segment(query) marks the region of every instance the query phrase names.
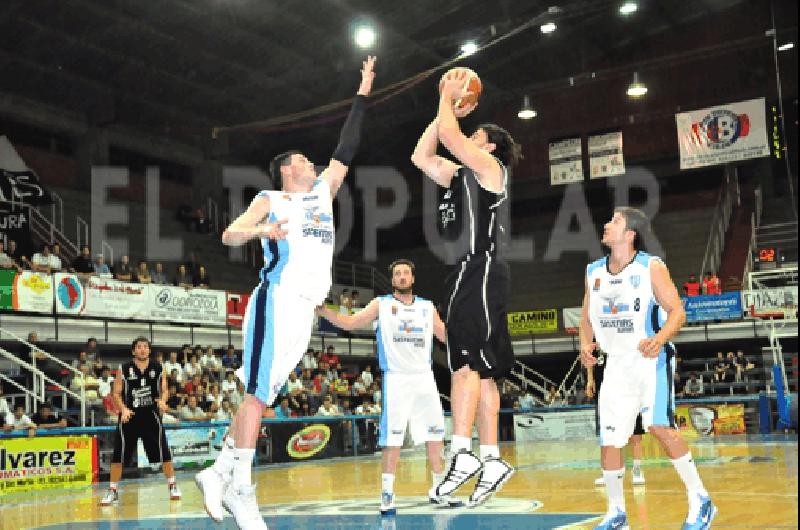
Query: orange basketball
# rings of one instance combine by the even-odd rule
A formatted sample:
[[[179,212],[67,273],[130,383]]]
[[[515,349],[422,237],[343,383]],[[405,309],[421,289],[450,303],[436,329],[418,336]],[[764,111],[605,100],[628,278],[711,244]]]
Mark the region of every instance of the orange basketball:
[[[468,75],[464,88],[472,93],[463,98],[456,100],[455,105],[459,107],[477,103],[482,90],[482,83],[477,73],[470,69],[465,67],[457,67],[449,70],[443,75],[440,81],[439,88],[440,94],[445,79],[451,74],[462,71],[466,71]]]

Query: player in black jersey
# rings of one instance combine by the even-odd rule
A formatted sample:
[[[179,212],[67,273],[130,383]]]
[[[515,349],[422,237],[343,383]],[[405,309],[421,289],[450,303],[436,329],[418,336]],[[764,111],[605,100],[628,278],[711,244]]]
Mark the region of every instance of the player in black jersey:
[[[120,366],[119,371],[114,380],[112,393],[115,406],[120,412],[118,425],[115,434],[109,488],[100,505],[110,505],[118,502],[118,484],[121,478],[123,465],[128,464],[137,452],[137,441],[141,439],[150,463],[160,462],[168,482],[170,500],[179,500],[182,496],[177,485],[170,451],[160,415],[168,408],[165,401],[168,394],[167,383],[167,375],[159,362],[150,359],[150,341],[142,336],[133,340],[132,347],[133,360]]]
[[[594,350],[597,361],[596,365],[587,367],[587,375],[586,396],[591,399],[594,399],[595,405],[596,436],[600,437],[600,426],[598,402],[597,396],[599,396],[600,389],[603,379],[607,357],[606,353],[599,349]],[[636,486],[645,484],[645,479],[641,469],[642,449],[642,437],[646,432],[643,427],[641,413],[637,417],[633,432],[628,442],[631,447],[633,460],[632,483]],[[605,482],[602,476],[595,480],[595,486],[603,486]]]
[[[499,393],[495,380],[508,374],[515,363],[507,325],[507,301],[509,290],[508,266],[498,256],[499,209],[507,200],[508,171],[520,157],[519,147],[508,132],[494,124],[481,125],[469,138],[462,133],[457,120],[474,111],[475,105],[455,108],[454,102],[464,96],[465,76],[457,71],[444,80],[439,103],[438,115],[423,133],[412,156],[412,162],[439,185],[439,228],[447,242],[447,250],[456,266],[447,281],[448,291],[443,304],[443,317],[447,324],[448,359],[452,375],[451,399],[453,416],[452,458],[447,475],[435,490],[438,495],[449,495],[480,471],[481,475],[468,503],[473,506],[486,500],[510,478],[515,469],[499,457],[497,438],[499,406]],[[471,434],[477,416],[480,441],[480,459],[471,452]],[[458,163],[435,155],[440,140]]]

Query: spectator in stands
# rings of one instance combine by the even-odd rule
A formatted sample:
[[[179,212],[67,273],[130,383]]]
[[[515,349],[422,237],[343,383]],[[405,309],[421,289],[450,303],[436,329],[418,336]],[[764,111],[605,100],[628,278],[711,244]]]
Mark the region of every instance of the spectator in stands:
[[[325,354],[320,358],[320,362],[324,362],[327,363],[329,368],[337,371],[341,369],[340,360],[336,354],[334,345],[328,346]]]
[[[344,396],[349,394],[349,382],[344,373],[343,373],[334,380],[334,391],[337,396]]]
[[[748,381],[750,375],[755,368],[755,366],[753,362],[745,356],[743,350],[738,350],[734,361],[734,365],[736,372],[736,381],[740,382],[743,381]]]
[[[87,354],[87,357],[91,363],[95,361],[99,358],[99,351],[97,339],[93,337],[87,338],[87,342],[84,348]]]
[[[229,345],[227,350],[225,354],[222,359],[222,363],[223,367],[233,369],[238,369],[241,363],[233,345]]]
[[[88,357],[88,353],[85,351],[80,351],[78,358],[73,360],[71,364],[74,369],[79,370],[81,365],[90,365],[91,363]]]
[[[237,381],[237,389],[230,394],[229,398],[234,409],[237,410],[242,402],[245,392],[245,387],[241,381]]]
[[[168,280],[164,272],[162,263],[158,262],[154,265],[154,269],[151,274],[151,283],[158,285],[164,285],[168,284]]]
[[[194,287],[203,288],[211,288],[211,283],[210,278],[207,272],[205,267],[201,265],[198,268],[197,273],[193,279],[193,283]]]
[[[716,382],[724,382],[728,379],[729,371],[731,368],[722,351],[717,353],[717,360],[714,369],[714,377]]]
[[[60,270],[64,268],[63,265],[67,260],[65,259],[63,254],[61,250],[60,244],[54,242],[52,246],[51,253],[57,258],[58,258],[62,266],[58,269]]]
[[[339,308],[341,313],[350,314],[352,307],[352,298],[351,300],[349,289],[343,289],[338,302]]]
[[[192,394],[188,395],[186,404],[181,408],[179,417],[181,421],[190,422],[201,422],[207,420],[207,414],[198,406],[198,399],[196,395]]]
[[[371,369],[371,365],[366,365],[363,370],[361,374],[361,378],[366,388],[368,388],[372,385],[373,381],[373,374]]]
[[[317,415],[322,416],[337,416],[341,415],[341,414],[338,408],[334,403],[331,395],[325,395],[322,404],[317,411]]]
[[[49,244],[44,244],[40,253],[35,253],[31,261],[31,269],[35,272],[39,272],[47,274],[60,271],[62,266],[60,258],[52,254]]]
[[[168,383],[168,396],[166,400],[167,412],[175,417],[179,417],[179,409],[183,406],[184,400],[177,392],[177,386],[173,383]]]
[[[39,428],[62,428],[67,426],[67,421],[63,418],[59,419],[53,412],[52,408],[49,403],[45,402],[39,406],[39,411],[30,418],[32,423],[36,425]]]
[[[178,360],[177,352],[173,351],[169,355],[169,360],[163,364],[164,369],[168,374],[172,375],[173,371],[177,371],[176,381],[180,383],[184,380],[183,372],[183,368]]]
[[[10,431],[13,430],[21,430],[28,429],[28,437],[33,437],[36,432],[36,424],[32,421],[30,417],[25,414],[25,408],[21,405],[17,405],[14,410],[9,422],[4,426],[4,430]]]
[[[83,364],[78,368],[82,375],[74,377],[70,385],[71,390],[81,396],[81,390],[85,390],[85,397],[87,405],[94,406],[99,405],[101,402],[98,394],[99,386],[99,382],[90,371],[90,368],[88,364]]]
[[[360,300],[359,293],[356,289],[352,291],[351,300],[351,309],[354,308],[359,308],[363,305],[362,304]]]
[[[694,274],[691,274],[687,282],[683,284],[684,294],[689,297],[699,296],[701,287],[700,283]]]
[[[673,373],[673,386],[675,395],[678,399],[683,397],[683,387],[682,380],[680,372],[676,370]]]
[[[132,281],[134,271],[130,263],[128,255],[123,255],[120,259],[120,263],[114,267],[114,278],[119,281],[130,282]]]
[[[109,266],[105,263],[105,259],[103,254],[98,254],[95,258],[93,269],[95,274],[107,276],[111,274]]]
[[[313,370],[317,369],[317,360],[315,356],[314,348],[308,348],[304,354],[302,358],[301,363],[303,370]]]
[[[181,287],[187,288],[191,288],[194,284],[192,275],[188,272],[186,267],[184,264],[180,264],[177,269],[176,275],[174,279],[174,285]]]
[[[382,396],[381,383],[380,379],[376,379],[371,388],[372,388],[371,392],[373,397],[373,403],[378,404],[382,404]]]
[[[303,391],[306,393],[314,393],[315,389],[314,380],[311,374],[311,370],[307,369],[303,369],[301,376],[301,382],[303,386]]]
[[[134,281],[143,284],[147,284],[152,283],[152,277],[147,265],[147,264],[144,260],[140,260],[138,264],[135,273]]]
[[[519,399],[519,404],[522,409],[527,410],[532,409],[535,405],[534,397],[533,396],[529,389],[526,388],[523,392]]]
[[[212,346],[208,346],[205,352],[202,356],[200,360],[200,365],[211,372],[218,372],[222,369],[222,364],[221,359],[217,357]]]
[[[84,278],[94,274],[94,267],[92,262],[91,253],[89,246],[85,245],[81,249],[81,253],[73,260],[70,272],[75,273]]]
[[[23,263],[27,260],[26,256],[22,255],[18,248],[15,240],[8,240],[7,248],[5,251],[6,254],[16,265],[21,267]]]
[[[192,354],[188,362],[186,362],[183,369],[185,374],[187,378],[192,378],[196,375],[202,375],[203,371],[202,367],[200,363],[196,354]]]
[[[296,417],[296,414],[290,409],[289,404],[289,397],[281,397],[279,405],[275,410],[276,418],[280,418],[283,419],[292,417]]]
[[[236,391],[237,386],[238,382],[235,374],[231,369],[226,372],[225,380],[221,384],[221,389],[223,394],[232,392]]]
[[[353,384],[352,387],[352,395],[358,397],[365,396],[367,392],[367,387],[364,382],[362,376],[359,376]]]
[[[296,396],[300,394],[303,390],[303,386],[302,381],[298,379],[295,372],[291,372],[289,375],[289,378],[286,383],[286,394],[290,396]]]
[[[684,387],[684,394],[686,398],[693,397],[701,397],[704,393],[704,389],[702,379],[700,379],[697,373],[693,372],[690,376],[690,379],[686,383]]]
[[[549,390],[547,401],[550,406],[560,406],[562,399],[562,395],[555,386],[551,384]]]
[[[197,390],[202,384],[202,379],[200,374],[195,374],[191,379],[186,382],[184,386],[184,391],[186,395],[195,394]]]
[[[4,245],[2,241],[0,241],[0,269],[13,269],[19,272],[22,270],[19,266],[14,259],[13,259],[5,252]]]
[[[101,399],[104,399],[111,394],[114,378],[111,374],[110,368],[107,366],[102,366],[100,379],[99,377],[98,382],[98,393]]]
[[[222,401],[223,397],[221,392],[219,383],[212,383],[206,396],[206,400],[211,403],[215,403],[220,406]]]
[[[316,395],[323,396],[328,393],[331,389],[331,382],[326,373],[320,372],[315,376],[314,380],[315,390],[314,392]]]
[[[220,410],[217,412],[216,421],[227,421],[231,420],[233,415],[233,411],[231,403],[229,399],[223,399],[220,406]]]
[[[722,293],[722,289],[721,282],[716,272],[712,272],[709,284],[708,290],[708,294],[715,295],[719,295]]]

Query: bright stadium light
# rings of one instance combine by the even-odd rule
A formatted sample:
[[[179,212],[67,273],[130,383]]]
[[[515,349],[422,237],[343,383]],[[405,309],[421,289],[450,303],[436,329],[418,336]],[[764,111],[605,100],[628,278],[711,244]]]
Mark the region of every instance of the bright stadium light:
[[[557,27],[555,23],[553,22],[548,22],[540,26],[540,30],[543,34],[547,34],[551,33],[555,31]]]
[[[355,29],[354,38],[356,45],[362,48],[367,48],[371,47],[374,43],[376,39],[376,33],[372,27],[368,26],[360,26]]]
[[[468,41],[461,46],[461,52],[464,57],[472,55],[478,51],[478,45],[473,41]]]
[[[638,4],[633,1],[627,1],[622,4],[619,9],[619,13],[622,15],[629,15],[635,13],[638,9]]]
[[[518,118],[525,120],[529,120],[537,116],[536,110],[531,106],[529,96],[525,95],[523,99],[523,104],[522,108],[518,111]]]
[[[794,43],[792,42],[787,42],[785,43],[780,45],[777,49],[779,51],[787,51],[794,48]]]
[[[633,82],[628,86],[627,91],[627,95],[633,98],[636,98],[644,96],[648,90],[645,84],[640,81],[637,72],[634,72],[633,78]]]

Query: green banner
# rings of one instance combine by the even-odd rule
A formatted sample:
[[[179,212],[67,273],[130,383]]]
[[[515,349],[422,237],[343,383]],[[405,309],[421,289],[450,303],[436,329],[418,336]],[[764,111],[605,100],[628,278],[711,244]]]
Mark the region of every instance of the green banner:
[[[12,310],[13,288],[14,278],[16,273],[14,270],[10,270],[0,269],[0,309],[8,310]]]
[[[508,328],[511,335],[535,334],[550,333],[557,332],[558,326],[557,309],[549,309],[547,310],[540,310],[517,312],[511,312],[507,314]]]

